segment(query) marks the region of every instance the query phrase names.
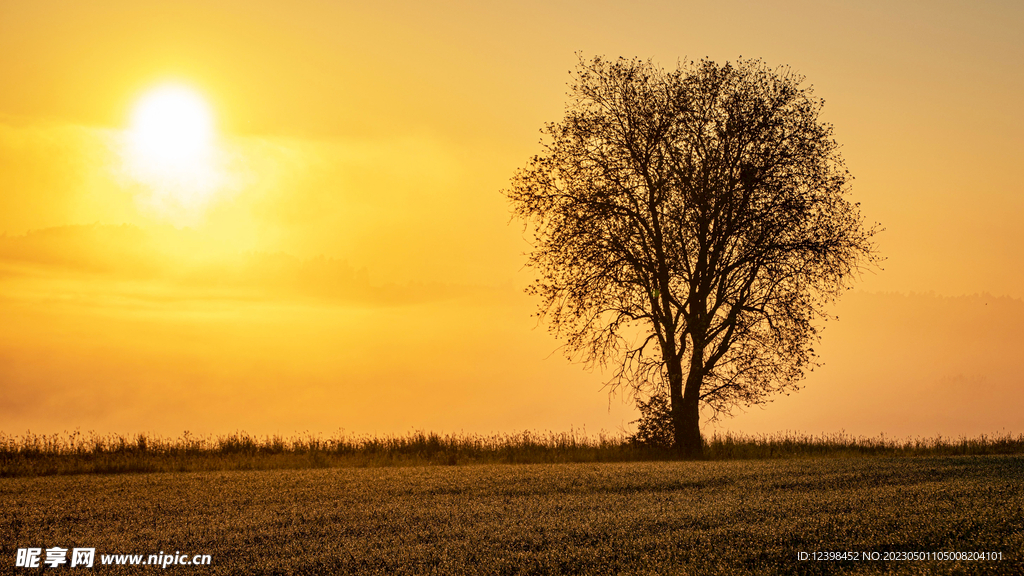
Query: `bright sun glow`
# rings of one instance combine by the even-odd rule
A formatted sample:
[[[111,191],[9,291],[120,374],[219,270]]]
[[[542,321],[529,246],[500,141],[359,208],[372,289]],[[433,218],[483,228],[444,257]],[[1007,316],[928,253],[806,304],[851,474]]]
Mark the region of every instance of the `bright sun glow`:
[[[152,90],[141,99],[134,109],[127,141],[126,159],[128,171],[134,180],[144,185],[152,192],[144,202],[162,214],[177,220],[196,217],[199,209],[209,203],[213,194],[224,184],[224,176],[217,168],[217,151],[213,118],[210,108],[199,94],[189,88],[178,85],[165,85]]]
[[[136,106],[132,119],[132,139],[138,153],[156,164],[179,170],[189,170],[208,155],[212,144],[213,130],[212,116],[208,107],[199,95],[186,88],[177,86],[165,86],[152,91]]]

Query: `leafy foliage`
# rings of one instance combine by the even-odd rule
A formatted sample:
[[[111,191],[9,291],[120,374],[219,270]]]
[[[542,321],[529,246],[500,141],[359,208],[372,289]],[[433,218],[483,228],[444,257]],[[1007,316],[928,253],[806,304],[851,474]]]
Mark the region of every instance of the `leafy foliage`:
[[[672,414],[668,396],[662,390],[651,395],[647,401],[637,398],[637,406],[640,413],[640,419],[630,422],[637,425],[637,430],[629,439],[636,444],[661,448],[671,448],[674,444]]]

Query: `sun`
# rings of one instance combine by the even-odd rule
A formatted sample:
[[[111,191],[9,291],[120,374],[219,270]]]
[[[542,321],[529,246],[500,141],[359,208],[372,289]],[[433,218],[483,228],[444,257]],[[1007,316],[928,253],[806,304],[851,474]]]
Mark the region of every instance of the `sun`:
[[[224,185],[224,175],[218,168],[218,151],[213,113],[206,101],[198,92],[185,85],[167,84],[153,88],[143,95],[133,109],[125,143],[125,158],[127,171],[133,180],[143,185],[150,192],[143,202],[163,214],[179,220],[183,216],[195,216],[197,211],[209,203],[216,191]]]
[[[211,111],[205,101],[195,92],[183,86],[169,85],[152,90],[141,99],[134,109],[131,128],[132,143],[139,155],[158,165],[171,169],[188,170],[209,155],[214,133]]]

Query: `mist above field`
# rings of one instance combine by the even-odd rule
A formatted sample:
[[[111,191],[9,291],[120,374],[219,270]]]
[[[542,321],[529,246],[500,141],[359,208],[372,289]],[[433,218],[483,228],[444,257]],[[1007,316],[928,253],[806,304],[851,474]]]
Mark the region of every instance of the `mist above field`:
[[[551,338],[529,318],[533,303],[514,288],[439,287],[433,297],[409,285],[370,290],[355,283],[354,297],[283,296],[286,287],[259,284],[161,288],[159,283],[80,280],[72,300],[57,280],[6,276],[5,318],[18,332],[6,331],[0,344],[0,377],[6,385],[1,418],[6,432],[63,430],[71,425],[101,431],[145,430],[173,436],[184,430],[220,433],[241,429],[256,433],[292,433],[297,431],[403,433],[413,429],[477,432],[524,429],[559,430],[574,426],[615,431],[635,418],[631,406],[600,391],[601,374],[587,372],[552,353]],[[749,432],[789,430],[877,435],[958,435],[1020,430],[1020,351],[1024,345],[1024,301],[1005,297],[851,293],[837,309],[840,321],[828,323],[820,352],[825,365],[811,374],[803,391],[724,421],[719,428]]]
[[[818,348],[825,365],[809,376],[804,390],[720,424],[735,431],[920,435],[1023,431],[1024,361],[1024,191],[1016,174],[1023,147],[1021,8],[1009,3],[932,7],[861,3],[857,7],[743,4],[714,8],[656,4],[627,14],[576,3],[521,5],[509,13],[477,4],[354,8],[313,3],[182,4],[7,2],[0,12],[0,279],[0,430],[196,433],[392,432],[617,429],[636,417],[631,403],[600,389],[607,375],[568,363],[532,314],[536,303],[521,292],[532,279],[521,255],[528,247],[499,191],[538,148],[538,128],[560,118],[575,53],[648,57],[669,68],[680,58],[757,56],[807,76],[835,129],[866,219],[887,228],[878,238],[886,269],[869,273],[839,304]],[[172,79],[202,97],[212,112],[217,137],[200,197],[138,174],[131,162],[131,107],[153,87]]]

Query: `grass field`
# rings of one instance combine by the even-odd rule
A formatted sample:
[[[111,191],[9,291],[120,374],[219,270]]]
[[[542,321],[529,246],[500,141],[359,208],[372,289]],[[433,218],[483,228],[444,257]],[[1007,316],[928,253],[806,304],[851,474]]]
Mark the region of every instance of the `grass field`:
[[[1024,574],[1024,455],[994,456],[811,458],[770,460],[386,467],[22,477],[0,479],[0,572],[14,566],[18,547],[94,547],[98,566],[102,554],[210,554],[210,567],[174,566],[167,569],[180,574],[690,574]],[[997,561],[800,561],[798,552],[990,552],[1003,553]],[[105,566],[97,573],[156,573],[160,567]],[[33,573],[39,569],[10,569],[16,573]]]
[[[311,435],[257,437],[241,432],[219,437],[195,437],[186,433],[175,439],[139,434],[134,436],[83,434],[76,432],[62,434],[10,436],[0,433],[0,477],[103,473],[178,472],[237,470],[297,469],[341,467],[489,464],[631,462],[672,460],[677,457],[671,450],[634,443],[627,435],[588,435],[583,432],[480,435],[414,432],[403,436],[355,436],[340,434],[330,438]],[[707,438],[703,460],[722,460],[827,457],[930,456],[1024,454],[1024,435],[1000,434],[957,439],[942,437],[905,439],[853,437],[843,434],[817,436],[785,433],[776,435],[744,436],[715,434]]]

